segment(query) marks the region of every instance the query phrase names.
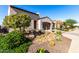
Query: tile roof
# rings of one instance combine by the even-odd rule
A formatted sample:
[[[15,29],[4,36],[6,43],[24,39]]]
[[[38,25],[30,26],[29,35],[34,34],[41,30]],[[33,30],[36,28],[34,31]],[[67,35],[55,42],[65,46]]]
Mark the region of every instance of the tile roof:
[[[17,7],[11,5],[9,6],[15,9],[22,10],[22,11],[31,13],[39,16],[40,15],[33,12],[28,11]]]

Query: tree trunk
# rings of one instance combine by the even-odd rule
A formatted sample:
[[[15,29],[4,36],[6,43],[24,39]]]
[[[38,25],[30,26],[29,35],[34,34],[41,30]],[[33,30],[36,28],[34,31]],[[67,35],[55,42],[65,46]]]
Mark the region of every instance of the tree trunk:
[[[25,31],[25,25],[23,28],[23,34]]]
[[[14,31],[16,31],[16,26],[14,26]]]
[[[20,33],[21,31],[21,27],[19,27]]]

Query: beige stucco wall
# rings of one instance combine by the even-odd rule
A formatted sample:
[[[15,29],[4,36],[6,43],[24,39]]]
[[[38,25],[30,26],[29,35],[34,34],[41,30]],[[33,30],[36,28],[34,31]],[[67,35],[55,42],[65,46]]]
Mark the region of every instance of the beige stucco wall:
[[[37,24],[38,23],[37,29],[38,27],[38,30],[42,30],[42,24],[41,20],[38,20]]]

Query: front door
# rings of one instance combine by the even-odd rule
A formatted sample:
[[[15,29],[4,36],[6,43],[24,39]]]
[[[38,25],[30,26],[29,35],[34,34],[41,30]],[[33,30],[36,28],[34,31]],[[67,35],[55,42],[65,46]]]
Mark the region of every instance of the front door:
[[[45,30],[49,30],[50,28],[50,23],[46,22],[43,22],[43,29]]]

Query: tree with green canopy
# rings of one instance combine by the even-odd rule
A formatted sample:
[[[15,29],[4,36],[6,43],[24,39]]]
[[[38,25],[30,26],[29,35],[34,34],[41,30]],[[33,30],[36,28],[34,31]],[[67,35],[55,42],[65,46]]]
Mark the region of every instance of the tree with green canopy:
[[[72,19],[67,19],[64,23],[64,24],[67,28],[68,25],[69,28],[73,28],[73,25],[77,23],[76,20]]]
[[[29,26],[31,21],[31,20],[30,16],[28,16],[25,14],[13,14],[15,15],[10,15],[5,17],[3,21],[3,25],[7,27],[8,28],[13,28],[15,31],[17,27],[18,28],[21,30],[19,31],[23,30],[21,29],[22,27],[24,32],[25,28]]]

